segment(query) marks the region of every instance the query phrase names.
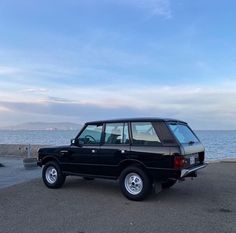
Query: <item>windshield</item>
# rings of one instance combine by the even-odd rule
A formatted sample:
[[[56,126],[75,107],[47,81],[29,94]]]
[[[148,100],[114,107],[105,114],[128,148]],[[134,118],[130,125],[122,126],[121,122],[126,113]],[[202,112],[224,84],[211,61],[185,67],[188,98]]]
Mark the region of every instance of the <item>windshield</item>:
[[[198,138],[197,138],[187,125],[184,124],[170,123],[169,126],[171,130],[174,134],[178,140],[181,144],[184,143],[192,143],[199,142]]]

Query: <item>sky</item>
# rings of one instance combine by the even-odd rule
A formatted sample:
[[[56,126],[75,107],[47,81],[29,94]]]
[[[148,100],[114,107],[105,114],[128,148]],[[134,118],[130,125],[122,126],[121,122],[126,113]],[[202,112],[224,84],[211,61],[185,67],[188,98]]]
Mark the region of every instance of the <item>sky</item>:
[[[235,28],[236,16],[235,12],[236,2],[232,0],[219,1],[215,0],[109,0],[60,0],[54,1],[38,0],[0,0],[0,126],[16,125],[21,123],[38,121],[51,122],[66,122],[83,123],[91,120],[127,117],[162,117],[175,118],[186,121],[195,129],[236,129],[236,32]]]

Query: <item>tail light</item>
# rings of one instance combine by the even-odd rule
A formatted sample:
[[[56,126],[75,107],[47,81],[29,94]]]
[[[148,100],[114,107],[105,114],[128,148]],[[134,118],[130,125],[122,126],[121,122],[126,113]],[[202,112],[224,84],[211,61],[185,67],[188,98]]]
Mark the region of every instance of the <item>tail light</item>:
[[[177,169],[183,168],[184,164],[185,164],[185,161],[184,157],[180,156],[176,156],[175,158],[174,156],[174,168]]]
[[[204,162],[205,156],[205,152],[203,151],[204,152],[200,152],[199,155],[199,162],[202,163]]]

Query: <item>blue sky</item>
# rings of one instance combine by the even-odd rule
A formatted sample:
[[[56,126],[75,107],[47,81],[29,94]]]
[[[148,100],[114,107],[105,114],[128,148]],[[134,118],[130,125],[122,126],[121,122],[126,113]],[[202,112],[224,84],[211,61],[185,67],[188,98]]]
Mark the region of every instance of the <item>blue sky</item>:
[[[89,120],[119,117],[148,116],[171,117],[188,121],[196,129],[236,129],[236,31],[234,30],[236,18],[235,12],[236,2],[228,0],[224,1],[202,0],[195,1],[185,0],[94,0],[80,1],[74,0],[42,1],[24,0],[20,1],[2,0],[0,4],[0,126],[16,124],[31,121],[47,121],[58,122],[65,121],[82,123]]]

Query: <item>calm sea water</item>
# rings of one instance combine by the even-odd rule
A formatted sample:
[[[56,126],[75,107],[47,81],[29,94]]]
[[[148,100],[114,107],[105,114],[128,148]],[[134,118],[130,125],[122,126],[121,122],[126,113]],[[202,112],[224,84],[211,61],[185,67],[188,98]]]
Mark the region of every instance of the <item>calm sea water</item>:
[[[69,144],[71,139],[77,135],[78,131],[74,131],[70,130],[66,131],[59,131],[61,130],[55,131],[9,131],[5,130],[0,132],[0,144],[30,144],[53,145],[62,145]],[[236,131],[196,131],[196,133],[204,145],[206,149],[206,160],[216,160],[226,158],[236,158]]]

